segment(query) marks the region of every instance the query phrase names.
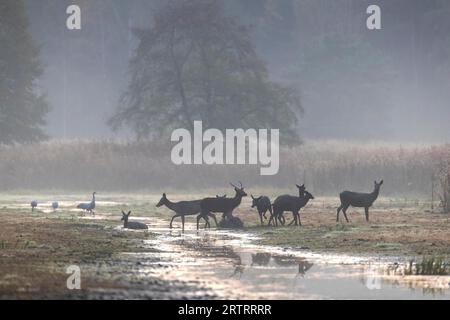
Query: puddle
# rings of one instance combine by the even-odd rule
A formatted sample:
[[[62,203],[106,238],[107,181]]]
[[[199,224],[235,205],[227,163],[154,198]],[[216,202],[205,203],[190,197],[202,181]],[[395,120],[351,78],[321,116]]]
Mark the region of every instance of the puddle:
[[[423,277],[405,276],[393,271],[394,261],[384,258],[361,257],[342,255],[322,255],[307,251],[299,251],[274,247],[260,246],[254,244],[255,237],[245,232],[214,230],[197,232],[192,224],[186,224],[187,230],[183,235],[180,230],[167,228],[167,222],[162,220],[153,222],[148,230],[159,235],[156,239],[147,241],[146,244],[161,250],[159,263],[165,268],[149,268],[148,272],[165,280],[174,281],[184,281],[209,287],[217,296],[227,299],[233,298],[250,299],[450,299],[450,277],[446,276]],[[145,256],[136,256],[143,260],[143,268],[145,268]]]

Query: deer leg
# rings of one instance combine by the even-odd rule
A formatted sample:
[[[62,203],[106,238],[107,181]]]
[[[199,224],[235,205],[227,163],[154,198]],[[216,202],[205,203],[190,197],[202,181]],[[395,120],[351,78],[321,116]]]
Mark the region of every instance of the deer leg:
[[[278,225],[278,212],[275,211],[271,216],[270,221],[269,219],[269,224],[274,226],[275,227],[279,226]]]
[[[271,224],[271,220],[272,222],[274,214],[273,211],[272,206],[269,207],[270,216],[268,224],[269,227]]]
[[[182,222],[182,230],[184,233],[185,221],[185,216],[183,215],[181,216]]]
[[[170,222],[170,227],[169,225],[170,229],[172,229],[173,226],[172,225],[175,218],[178,217],[178,214],[177,214],[173,216]]]
[[[347,223],[349,222],[348,218],[346,214],[346,212],[349,206],[345,206],[342,210],[343,213]]]
[[[199,230],[199,222],[201,218],[204,218],[202,214],[199,214],[197,217],[197,230]]]
[[[206,216],[205,218],[204,216],[205,224],[204,229],[205,229],[209,228],[210,230],[210,224],[208,216]]]
[[[263,224],[263,213],[261,212],[259,212],[260,222],[262,226]]]
[[[369,208],[367,207],[365,207],[365,217],[367,222],[369,222]]]
[[[280,224],[284,226],[285,224],[285,219],[282,211],[278,216],[278,220],[280,223]]]
[[[298,220],[298,225],[301,226],[302,226],[300,216],[300,212],[296,212],[296,216]]]
[[[218,223],[215,215],[211,213],[209,213],[208,216],[213,218],[214,221],[217,229],[218,226]]]
[[[337,215],[336,222],[339,222],[339,216],[340,212],[343,208],[342,203],[337,210]]]
[[[222,216],[223,221],[224,220],[226,219],[230,219],[232,216],[232,211],[228,211],[230,212],[224,212]]]
[[[293,224],[294,224],[294,221],[296,224],[296,217],[294,212],[292,212],[293,216],[293,218],[289,224],[287,225],[290,226]]]
[[[268,226],[272,226],[272,221],[274,221],[274,214],[272,213],[269,219]],[[275,221],[274,224],[275,226]]]
[[[286,222],[286,220],[283,214],[281,216],[282,221],[282,225],[284,226]]]
[[[295,224],[295,226],[298,226],[297,214],[299,213],[293,211],[292,213],[293,215],[293,219],[290,223],[289,226],[292,226],[290,225]]]

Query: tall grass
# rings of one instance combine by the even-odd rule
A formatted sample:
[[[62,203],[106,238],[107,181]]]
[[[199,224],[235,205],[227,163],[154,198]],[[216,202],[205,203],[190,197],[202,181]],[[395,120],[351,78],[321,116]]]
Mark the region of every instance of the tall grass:
[[[450,151],[439,163],[437,170],[437,178],[439,190],[439,195],[442,208],[445,213],[450,213]]]
[[[405,272],[406,275],[450,275],[450,267],[447,261],[441,257],[424,257],[421,261],[417,262],[414,260],[410,260],[406,269]]]
[[[129,142],[107,141],[77,141],[51,141],[38,144],[14,146],[0,146],[0,190],[6,191],[22,189],[43,190],[59,189],[70,190],[101,190],[110,191],[139,190],[160,191],[164,189],[192,190],[211,188],[228,188],[228,182],[240,180],[246,187],[275,188],[291,188],[294,183],[305,182],[309,190],[318,195],[334,195],[343,189],[372,190],[374,179],[385,179],[382,194],[393,196],[430,196],[432,180],[440,163],[450,156],[450,145],[399,145],[384,143],[360,144],[337,141],[309,141],[295,148],[281,148],[280,153],[280,172],[274,176],[259,176],[259,166],[249,165],[190,165],[176,166],[170,161],[171,146],[170,142]]]

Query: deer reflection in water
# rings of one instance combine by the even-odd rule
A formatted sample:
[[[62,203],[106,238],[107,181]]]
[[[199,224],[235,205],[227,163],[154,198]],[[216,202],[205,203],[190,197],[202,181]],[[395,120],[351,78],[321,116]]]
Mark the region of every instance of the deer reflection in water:
[[[290,255],[273,255],[269,253],[257,253],[252,255],[252,266],[256,265],[257,266],[268,266],[272,259],[276,266],[287,267],[298,265],[298,275],[304,276],[309,269],[314,265],[303,258],[297,257]]]

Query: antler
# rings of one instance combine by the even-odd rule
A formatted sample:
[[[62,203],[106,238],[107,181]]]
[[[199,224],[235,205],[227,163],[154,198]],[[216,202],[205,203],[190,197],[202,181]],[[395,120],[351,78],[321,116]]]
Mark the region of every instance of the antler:
[[[241,181],[238,181],[240,185],[240,187],[238,187],[232,183],[229,184],[235,188],[239,189],[243,189],[243,185],[242,185]]]

